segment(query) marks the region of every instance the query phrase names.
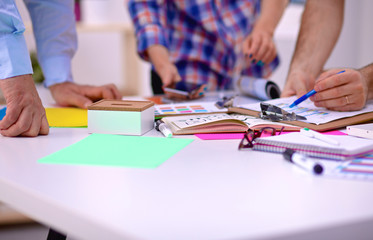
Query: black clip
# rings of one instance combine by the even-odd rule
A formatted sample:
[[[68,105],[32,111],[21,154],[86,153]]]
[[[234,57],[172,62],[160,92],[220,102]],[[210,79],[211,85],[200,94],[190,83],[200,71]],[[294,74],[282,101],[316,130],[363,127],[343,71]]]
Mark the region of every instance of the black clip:
[[[261,110],[260,117],[260,118],[276,122],[279,121],[286,121],[307,120],[307,118],[303,116],[297,115],[294,112],[290,113],[286,111],[281,108],[271,104],[265,103],[260,103]]]
[[[220,109],[226,108],[233,107],[234,100],[236,96],[233,96],[229,97],[222,97],[224,98],[220,101],[217,101],[215,104],[216,107]]]

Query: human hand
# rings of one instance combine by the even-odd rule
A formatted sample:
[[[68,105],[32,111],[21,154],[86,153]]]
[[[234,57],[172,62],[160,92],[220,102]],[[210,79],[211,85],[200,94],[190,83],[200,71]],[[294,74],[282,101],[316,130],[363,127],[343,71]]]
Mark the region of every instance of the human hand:
[[[190,93],[185,92],[186,94],[187,95],[176,93],[178,92],[170,91],[166,90],[169,89],[175,89],[176,85],[176,83],[182,80],[175,65],[171,63],[167,63],[169,64],[165,64],[160,68],[156,69],[157,72],[162,80],[163,84],[163,87],[166,97],[170,99],[179,100],[187,100],[196,99],[202,97],[204,93],[203,89],[207,86],[205,84],[203,88],[199,89]]]
[[[147,53],[151,62],[154,66],[155,70],[160,77],[162,81],[164,89],[166,87],[173,88],[176,82],[182,81],[181,80],[181,78],[179,74],[176,66],[170,60],[168,49],[161,45],[151,45],[148,50],[147,48]]]
[[[40,135],[47,135],[49,132],[49,127],[44,107],[43,107],[35,87],[33,79],[31,75],[22,75],[16,77],[0,80],[0,88],[2,89],[7,105],[6,115],[0,122],[0,133],[4,136],[12,137],[17,136],[34,137]]]
[[[102,99],[122,99],[122,95],[114,84],[109,84],[101,86],[80,85],[75,83],[69,82],[65,82],[50,86],[49,88],[54,99],[55,99],[56,103],[62,106],[72,106],[82,108],[86,108],[95,101]]]
[[[181,81],[181,77],[178,72],[177,68],[173,63],[169,62],[156,67],[156,71],[160,77],[162,81],[163,85],[163,88],[167,87],[172,88],[174,88],[176,83],[180,81]]]
[[[281,97],[288,97],[296,95],[297,97],[301,97],[302,96],[308,92],[313,89],[315,80],[315,78],[308,74],[302,71],[293,71],[289,73],[286,83],[282,92]]]
[[[359,110],[364,107],[368,97],[368,86],[367,81],[363,75],[359,71],[352,69],[346,69],[344,73],[336,74],[342,70],[340,69],[332,69],[327,71],[320,75],[318,79],[316,80],[314,88],[317,93],[310,98],[314,102],[315,106],[329,108],[327,109],[338,111],[350,111]]]
[[[196,84],[179,81],[175,86],[175,88],[164,88],[165,93],[169,99],[182,100],[187,100],[196,99],[200,98],[204,96],[205,91],[207,91],[207,85],[205,84]]]
[[[259,28],[254,28],[251,34],[244,40],[242,48],[243,52],[247,59],[252,61],[252,63],[256,63],[261,64],[268,63],[272,62],[275,58],[277,53],[275,43],[274,45],[273,37],[272,33],[263,29]]]

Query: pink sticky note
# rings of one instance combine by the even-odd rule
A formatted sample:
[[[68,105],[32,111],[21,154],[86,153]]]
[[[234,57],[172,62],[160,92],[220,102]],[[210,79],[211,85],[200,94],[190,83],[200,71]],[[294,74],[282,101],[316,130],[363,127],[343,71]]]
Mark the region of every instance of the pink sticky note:
[[[221,140],[238,139],[242,139],[244,134],[245,133],[209,133],[205,134],[196,134],[194,135],[202,140]],[[322,134],[329,135],[347,135],[347,134],[337,130],[333,130],[331,131],[321,132]],[[291,132],[291,131],[289,132],[282,132],[282,134],[292,133]]]
[[[194,135],[203,140],[219,140],[236,139],[242,139],[244,135],[244,133],[209,133],[207,134],[196,134]]]
[[[334,130],[330,131],[322,132],[322,134],[329,135],[347,135],[347,134],[337,130]]]
[[[202,140],[221,140],[238,139],[242,139],[244,135],[244,133],[208,133],[204,134],[195,134],[195,136],[196,136]],[[291,131],[289,132],[282,132],[282,134],[292,133],[291,132]]]

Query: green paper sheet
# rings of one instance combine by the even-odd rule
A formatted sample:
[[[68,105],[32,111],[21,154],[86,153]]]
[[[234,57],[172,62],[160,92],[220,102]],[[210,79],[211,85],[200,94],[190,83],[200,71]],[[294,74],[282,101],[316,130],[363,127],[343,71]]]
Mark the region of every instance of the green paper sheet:
[[[142,168],[156,168],[168,159],[193,141],[193,139],[171,138],[132,136],[115,135],[105,134],[91,134],[90,136],[68,147],[39,160],[38,163],[59,164],[86,165],[111,166]]]

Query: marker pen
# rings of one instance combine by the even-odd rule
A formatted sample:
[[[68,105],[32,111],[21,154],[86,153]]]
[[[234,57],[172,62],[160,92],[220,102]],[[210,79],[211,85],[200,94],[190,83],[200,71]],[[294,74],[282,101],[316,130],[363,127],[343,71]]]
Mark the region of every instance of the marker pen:
[[[307,170],[317,175],[322,174],[324,170],[324,167],[318,162],[306,156],[295,152],[294,150],[290,149],[286,149],[284,153],[283,154],[284,158],[292,163],[293,163],[301,167],[306,170]]]
[[[172,132],[169,128],[164,122],[160,120],[156,120],[155,125],[155,129],[159,131],[166,137],[172,137]]]
[[[327,143],[334,145],[340,145],[340,143],[336,140],[320,133],[307,128],[302,128],[304,129],[300,129],[300,133],[305,136],[312,138],[314,138]]]

